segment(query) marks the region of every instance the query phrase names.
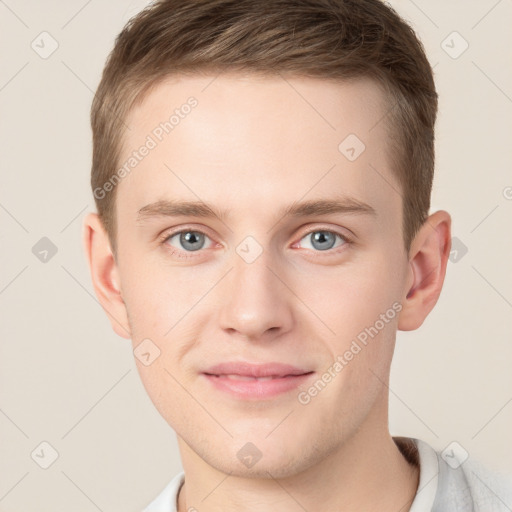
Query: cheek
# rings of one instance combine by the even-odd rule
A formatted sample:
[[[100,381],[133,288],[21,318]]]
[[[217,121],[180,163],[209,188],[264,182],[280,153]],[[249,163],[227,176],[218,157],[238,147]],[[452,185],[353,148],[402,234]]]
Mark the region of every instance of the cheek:
[[[325,292],[320,315],[322,319],[335,334],[328,334],[325,338],[330,354],[330,358],[333,362],[340,361],[343,366],[333,390],[343,387],[350,396],[366,396],[370,397],[381,388],[381,381],[386,381],[390,362],[393,354],[398,318],[401,306],[397,299],[399,297],[397,281],[391,268],[391,264],[385,254],[373,254],[367,261],[354,264],[352,268],[346,268],[330,282],[326,282],[323,286]]]
[[[189,280],[183,279],[184,273],[176,269],[163,268],[161,264],[141,260],[126,261],[126,272],[122,275],[123,289],[123,294],[132,324],[132,328],[140,335],[148,336],[151,334],[159,338],[163,337],[188,311],[194,298],[194,283]]]
[[[337,335],[342,337],[351,336],[378,320],[380,315],[386,312],[400,295],[398,281],[384,256],[373,255],[368,257],[367,261],[356,262],[352,265],[341,267],[338,271],[334,271],[326,278],[316,280],[315,291],[309,290],[307,297],[319,312],[321,317]]]
[[[187,398],[183,390],[172,376],[175,373],[172,368],[166,370],[168,366],[163,358],[166,355],[162,354],[163,355],[147,367],[137,362],[138,373],[148,396],[161,415],[171,425],[175,427],[189,420],[186,404]]]

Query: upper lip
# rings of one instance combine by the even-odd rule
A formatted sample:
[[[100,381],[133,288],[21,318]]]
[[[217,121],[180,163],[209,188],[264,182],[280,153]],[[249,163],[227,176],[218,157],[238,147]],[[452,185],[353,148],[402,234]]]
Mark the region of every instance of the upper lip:
[[[291,375],[300,375],[312,372],[291,365],[274,362],[261,364],[244,362],[225,362],[210,367],[202,373],[214,375],[238,375],[258,378],[263,377],[283,377]]]

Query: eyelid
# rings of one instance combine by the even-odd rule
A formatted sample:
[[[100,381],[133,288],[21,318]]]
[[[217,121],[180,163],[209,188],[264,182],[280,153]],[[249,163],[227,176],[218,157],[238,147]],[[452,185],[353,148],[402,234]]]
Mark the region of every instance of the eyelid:
[[[353,241],[352,237],[335,229],[331,227],[325,226],[315,226],[310,229],[306,231],[300,236],[299,241],[303,238],[309,234],[316,232],[323,231],[332,233],[337,235],[341,237],[347,243],[352,243]],[[322,252],[321,250],[317,252]],[[327,250],[323,252],[328,252]]]
[[[213,238],[207,229],[203,227],[198,228],[191,225],[186,225],[175,229],[175,230],[172,229],[164,231],[163,234],[158,236],[158,241],[164,241],[170,237],[185,232],[195,232],[206,235],[210,238]]]

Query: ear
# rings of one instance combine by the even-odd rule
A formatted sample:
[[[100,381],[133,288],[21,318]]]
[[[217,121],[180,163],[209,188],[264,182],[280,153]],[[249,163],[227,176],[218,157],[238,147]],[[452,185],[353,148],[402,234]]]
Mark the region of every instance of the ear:
[[[112,253],[108,236],[97,213],[89,213],[84,219],[82,232],[83,244],[96,295],[100,303],[110,320],[113,330],[120,336],[127,339],[131,339],[126,307],[121,295],[119,274],[117,264]]]
[[[398,329],[404,331],[413,330],[419,328],[435,305],[440,295],[444,281],[451,244],[451,217],[447,212],[440,210],[429,216],[413,240],[409,254],[409,267],[406,287],[402,301],[403,308],[398,321]]]

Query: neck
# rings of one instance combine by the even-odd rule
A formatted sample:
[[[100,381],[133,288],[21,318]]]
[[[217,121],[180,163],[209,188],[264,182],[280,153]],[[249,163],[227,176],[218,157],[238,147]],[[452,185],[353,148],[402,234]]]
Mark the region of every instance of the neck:
[[[269,478],[250,478],[231,476],[219,471],[207,464],[178,437],[186,479],[179,493],[178,512],[197,509],[203,512],[240,512],[247,511],[256,512],[279,508],[281,512],[295,512],[300,509],[311,510],[336,510],[340,512],[376,510],[383,512],[408,512],[415,495],[419,479],[419,468],[408,463],[386,430],[379,435],[375,432],[366,432],[364,426],[352,437],[323,459],[300,473],[285,478],[275,479],[269,474]]]

